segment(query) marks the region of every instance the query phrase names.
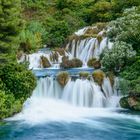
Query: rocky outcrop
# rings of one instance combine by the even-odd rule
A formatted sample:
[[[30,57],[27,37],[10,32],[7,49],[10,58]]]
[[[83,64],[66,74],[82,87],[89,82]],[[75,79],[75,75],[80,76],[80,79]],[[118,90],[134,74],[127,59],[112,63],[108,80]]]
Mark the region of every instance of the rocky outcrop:
[[[120,104],[122,108],[129,109],[136,111],[140,111],[140,96],[135,97],[137,96],[126,96],[128,97],[124,97],[120,99]]]

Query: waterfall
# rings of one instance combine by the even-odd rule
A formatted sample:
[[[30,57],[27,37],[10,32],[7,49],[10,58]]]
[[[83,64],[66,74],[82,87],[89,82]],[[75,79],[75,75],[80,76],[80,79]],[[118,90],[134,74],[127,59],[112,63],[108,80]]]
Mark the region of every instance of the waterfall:
[[[119,102],[113,98],[111,97],[115,96],[113,90],[114,90],[111,86],[108,78],[105,78],[103,83],[102,90],[101,87],[99,85],[94,82],[94,80],[80,79],[79,78],[75,80],[70,79],[66,85],[65,87],[62,87],[57,81],[55,77],[44,77],[46,78],[42,78],[38,79],[38,83],[36,88],[33,93],[32,97],[42,98],[47,99],[49,98],[54,99],[58,99],[70,104],[74,106],[81,107],[94,107],[92,108],[99,107],[114,107],[114,103],[116,108],[117,107]],[[111,101],[112,98],[113,100],[113,105],[108,105]],[[118,99],[118,96],[117,97]]]
[[[94,58],[95,58],[98,60],[104,49],[107,47],[110,49],[111,49],[113,44],[111,43],[105,35],[106,30],[99,30],[98,27],[90,27],[90,26],[79,30],[76,32],[75,32],[73,36],[69,39],[64,48],[58,48],[65,54],[63,54],[58,50],[41,49],[41,50],[32,54],[27,55],[23,54],[18,61],[19,62],[28,61],[29,63],[29,69],[43,68],[41,60],[41,57],[44,56],[49,62],[51,66],[49,67],[52,68],[60,68],[60,63],[62,62],[62,58],[65,56],[69,58],[68,59],[76,58],[80,59],[83,63],[83,67],[87,67],[87,63],[89,59]],[[53,57],[55,58],[52,58]]]
[[[75,68],[77,69],[65,69],[71,76],[70,71],[74,71],[74,75],[79,75],[79,72],[85,70],[90,73],[91,77],[91,72],[90,68],[84,68],[87,67],[87,63],[90,58],[96,58],[98,60],[105,47],[112,48],[113,43],[109,42],[108,38],[104,36],[104,30],[98,31],[96,36],[94,37],[88,34],[89,30],[93,32],[97,31],[97,27],[86,27],[81,29],[75,33],[73,38],[68,41],[64,50],[63,48],[63,53],[57,50],[52,50],[54,51],[48,50],[46,51],[42,50],[35,53],[27,55],[21,59],[25,58],[29,63],[29,69],[34,69],[41,73],[42,73],[43,77],[38,78],[37,86],[33,92],[33,95],[25,102],[22,113],[20,115],[25,118],[28,119],[36,120],[49,118],[53,119],[54,117],[55,119],[63,116],[63,118],[69,118],[73,117],[73,112],[78,115],[83,113],[83,109],[100,108],[114,108],[119,107],[119,101],[120,97],[118,91],[118,80],[119,79],[115,78],[113,86],[108,77],[104,77],[102,85],[99,86],[92,78],[86,79],[78,77],[74,78],[71,77],[65,86],[63,88],[58,82],[56,76],[58,72],[57,70],[61,71],[60,66],[63,57],[66,56],[70,59],[77,58],[81,59],[83,63],[83,67],[81,69]],[[42,56],[46,58],[50,64],[50,68],[44,69],[42,65],[42,61],[41,58]],[[44,74],[45,71],[51,73],[50,75]],[[29,115],[31,111],[31,116]],[[55,70],[55,73],[52,71]],[[50,117],[47,116],[50,115]]]
[[[104,34],[105,31],[103,30],[97,33],[96,37],[92,37],[92,34],[88,34],[87,31],[89,30],[93,30],[93,31],[98,27],[85,27],[85,28],[78,30],[80,31],[75,32],[75,35],[69,41],[66,46],[66,50],[74,57],[78,58],[83,62],[84,66],[86,66],[89,59],[94,58],[95,58],[99,59],[101,54],[105,48],[106,47],[111,48],[112,46],[112,44]]]

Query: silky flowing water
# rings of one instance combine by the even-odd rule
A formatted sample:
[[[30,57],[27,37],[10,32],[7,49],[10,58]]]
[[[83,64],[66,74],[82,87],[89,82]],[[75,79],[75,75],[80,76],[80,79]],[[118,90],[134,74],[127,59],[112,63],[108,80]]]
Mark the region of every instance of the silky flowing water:
[[[105,47],[111,48],[112,44],[106,37],[102,36],[102,40],[100,41],[96,38],[91,37],[84,39],[73,39],[66,44],[65,56],[68,56],[70,60],[75,57],[80,59],[83,63],[83,67],[75,69],[64,70],[69,72],[71,77],[65,87],[60,86],[57,80],[56,76],[59,71],[61,71],[60,66],[61,61],[62,63],[62,56],[58,53],[58,60],[54,62],[50,58],[53,52],[49,50],[42,50],[36,53],[28,55],[23,55],[19,61],[19,62],[28,61],[29,63],[29,69],[33,69],[33,71],[38,78],[37,86],[33,92],[32,96],[24,103],[22,111],[14,116],[6,119],[0,122],[0,140],[118,140],[140,140],[140,115],[136,112],[130,112],[126,110],[121,109],[119,105],[119,100],[121,95],[118,89],[118,78],[114,78],[114,85],[112,86],[110,81],[108,77],[104,77],[104,79],[101,87],[97,84],[91,76],[91,73],[95,70],[87,67],[87,63],[90,58],[94,58],[99,59],[100,55]],[[41,55],[47,58],[51,65],[51,67],[46,69],[42,68],[41,59]],[[85,79],[76,76],[80,71],[85,71],[90,73],[90,79]],[[89,29],[86,27],[74,33],[78,36],[83,35]],[[74,75],[77,77],[73,79],[71,75]],[[104,34],[102,30],[99,34],[100,35]]]

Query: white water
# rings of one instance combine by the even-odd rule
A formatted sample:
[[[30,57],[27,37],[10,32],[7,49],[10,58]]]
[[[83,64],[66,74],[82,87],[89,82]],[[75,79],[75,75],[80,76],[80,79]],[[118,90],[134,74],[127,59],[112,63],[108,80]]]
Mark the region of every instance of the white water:
[[[33,93],[32,97],[25,102],[22,112],[15,116],[13,119],[26,120],[24,121],[35,123],[41,123],[45,121],[51,121],[49,120],[55,121],[59,120],[72,121],[78,121],[84,117],[108,116],[112,115],[109,108],[115,108],[119,107],[119,101],[120,97],[117,91],[117,78],[115,81],[114,87],[112,87],[110,83],[109,78],[104,78],[103,85],[102,83],[102,88],[95,83],[93,79],[89,80],[83,79],[77,79],[74,81],[70,79],[65,88],[61,87],[54,77],[48,77],[44,78],[39,78],[37,86]],[[87,61],[91,58],[94,57],[98,59],[100,55],[105,47],[111,48],[113,43],[108,42],[108,40],[105,36],[100,43],[97,38],[90,37],[82,40],[77,41],[74,39],[66,45],[66,50],[69,50],[69,52],[65,52],[65,56],[69,56],[69,59],[76,57],[82,60],[85,66],[87,65]],[[53,52],[40,52],[28,55],[28,60],[30,64],[29,67],[31,69],[38,68],[42,68],[40,56],[45,56],[50,61],[51,67],[55,68],[59,68],[59,65],[62,61],[62,56],[58,53],[58,62],[54,62],[50,60],[50,56]],[[82,29],[75,33],[76,35],[80,36],[84,34],[88,28],[87,26],[86,28]],[[102,32],[98,33],[102,35]],[[108,108],[105,110],[102,108]]]
[[[74,33],[78,37],[76,37],[71,40],[70,39],[66,45],[65,50],[65,56],[68,56],[70,60],[71,59],[75,57],[80,59],[83,63],[83,67],[87,66],[88,59],[95,58],[99,59],[99,58],[105,47],[112,48],[112,44],[113,45],[104,35],[104,30],[99,32],[97,36],[101,36],[102,38],[100,41],[96,38],[91,36],[87,37],[84,39],[81,38],[81,36],[85,35],[87,30],[96,28],[98,27],[86,27],[82,29],[81,29]],[[23,54],[18,62],[28,61],[29,63],[29,69],[42,68],[43,68],[42,64],[41,63],[41,56],[42,56],[46,57],[49,61],[51,65],[51,68],[60,68],[60,63],[62,62],[62,58],[63,56],[58,53],[60,52],[55,51],[56,54],[57,52],[58,57],[58,61],[54,61],[50,59],[51,55],[55,52],[53,51],[48,50],[43,52],[41,51],[25,56],[25,54]],[[79,39],[76,38],[79,37]]]
[[[115,108],[120,105],[119,104],[119,96],[114,95],[114,94],[113,90],[110,90],[110,93],[102,92],[100,87],[93,81],[78,79],[74,81],[70,80],[64,88],[61,87],[56,80],[52,77],[48,77],[44,78],[39,78],[37,86],[32,95],[24,104],[22,112],[11,119],[14,120],[23,120],[29,123],[42,123],[48,121],[80,121],[87,117],[107,116],[111,114],[110,112],[111,108]],[[107,78],[104,81],[104,90],[109,90],[110,85]],[[106,110],[104,109],[102,108],[106,108]],[[118,98],[113,98],[116,97]]]

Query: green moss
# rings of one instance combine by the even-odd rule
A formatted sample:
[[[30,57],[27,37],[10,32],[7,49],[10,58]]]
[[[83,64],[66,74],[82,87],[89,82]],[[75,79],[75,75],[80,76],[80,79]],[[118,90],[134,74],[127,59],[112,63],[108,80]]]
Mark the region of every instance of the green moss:
[[[80,78],[88,79],[87,78],[89,77],[89,73],[87,72],[80,72],[79,74]]]
[[[69,73],[67,72],[60,72],[59,74],[58,72],[57,79],[57,80],[61,86],[65,86],[69,80],[70,76],[69,78]]]

